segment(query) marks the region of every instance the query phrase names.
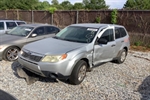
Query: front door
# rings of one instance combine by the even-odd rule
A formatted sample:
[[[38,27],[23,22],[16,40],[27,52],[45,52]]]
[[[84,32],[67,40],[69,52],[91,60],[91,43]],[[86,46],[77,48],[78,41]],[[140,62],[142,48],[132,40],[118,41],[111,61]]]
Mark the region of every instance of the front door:
[[[97,40],[100,38],[102,38],[106,40],[107,40],[107,44],[100,44],[96,41],[95,45],[94,46],[93,62],[95,66],[96,65],[100,63],[110,61],[112,60],[114,56],[116,43],[115,44],[114,37],[114,27],[109,27],[105,29],[102,29],[104,30],[100,32],[97,38],[98,38]]]

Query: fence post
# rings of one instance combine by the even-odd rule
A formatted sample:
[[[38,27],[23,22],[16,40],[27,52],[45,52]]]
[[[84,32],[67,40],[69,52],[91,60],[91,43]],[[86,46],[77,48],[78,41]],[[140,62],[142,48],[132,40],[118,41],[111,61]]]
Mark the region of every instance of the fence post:
[[[76,24],[78,24],[78,19],[79,11],[77,9],[76,16]]]
[[[19,20],[19,12],[17,8],[17,20]]]
[[[31,17],[31,22],[34,23],[34,13],[32,9],[31,14],[32,14]]]
[[[51,23],[53,26],[53,13],[51,13]]]
[[[7,14],[7,10],[5,10],[5,19],[9,18],[8,17]]]

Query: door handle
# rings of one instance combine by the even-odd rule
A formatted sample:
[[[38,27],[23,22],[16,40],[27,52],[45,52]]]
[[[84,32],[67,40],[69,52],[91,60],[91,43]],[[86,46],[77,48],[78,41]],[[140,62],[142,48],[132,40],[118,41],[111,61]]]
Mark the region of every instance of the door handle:
[[[114,44],[112,45],[110,46],[112,47],[117,46]]]
[[[122,44],[124,41],[121,41]]]

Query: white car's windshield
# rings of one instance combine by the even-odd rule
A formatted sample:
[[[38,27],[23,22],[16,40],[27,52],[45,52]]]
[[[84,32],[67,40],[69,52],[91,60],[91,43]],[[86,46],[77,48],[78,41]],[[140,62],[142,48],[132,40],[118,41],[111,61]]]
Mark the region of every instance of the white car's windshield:
[[[24,36],[24,37],[28,35],[33,29],[33,27],[23,26],[18,26],[14,28],[8,32],[7,33],[7,34],[20,36]]]
[[[58,33],[57,33],[55,38],[69,41],[78,42],[84,43],[88,43],[92,42],[98,30],[99,29],[93,28],[81,27],[77,27],[71,26],[66,28],[65,28]]]

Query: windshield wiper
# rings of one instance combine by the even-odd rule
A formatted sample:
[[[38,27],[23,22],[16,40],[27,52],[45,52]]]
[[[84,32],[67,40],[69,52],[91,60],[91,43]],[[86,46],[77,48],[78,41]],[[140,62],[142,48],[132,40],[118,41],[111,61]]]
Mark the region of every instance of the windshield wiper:
[[[73,40],[67,39],[63,39],[67,41],[71,41],[76,42]]]
[[[65,39],[63,40],[74,42],[84,43],[82,41],[76,40]]]

